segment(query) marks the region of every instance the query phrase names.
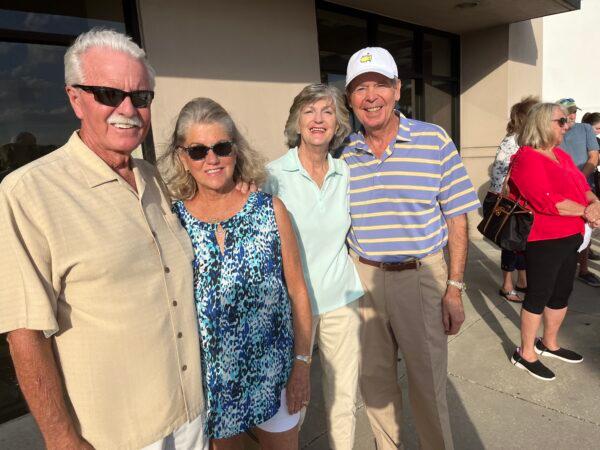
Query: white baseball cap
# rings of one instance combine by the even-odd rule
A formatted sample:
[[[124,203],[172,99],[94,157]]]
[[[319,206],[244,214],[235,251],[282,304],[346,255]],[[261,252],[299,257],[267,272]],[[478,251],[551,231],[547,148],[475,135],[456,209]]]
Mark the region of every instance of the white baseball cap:
[[[393,57],[386,49],[379,47],[368,47],[360,50],[353,54],[348,63],[345,86],[347,87],[353,79],[362,74],[370,72],[379,73],[391,79],[398,77],[398,69]]]

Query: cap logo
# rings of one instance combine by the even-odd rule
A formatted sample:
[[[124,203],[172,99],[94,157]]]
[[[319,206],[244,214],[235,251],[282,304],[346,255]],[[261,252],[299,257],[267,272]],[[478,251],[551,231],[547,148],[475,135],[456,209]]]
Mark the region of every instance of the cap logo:
[[[360,58],[360,63],[365,63],[372,62],[372,55],[369,53],[368,53]]]

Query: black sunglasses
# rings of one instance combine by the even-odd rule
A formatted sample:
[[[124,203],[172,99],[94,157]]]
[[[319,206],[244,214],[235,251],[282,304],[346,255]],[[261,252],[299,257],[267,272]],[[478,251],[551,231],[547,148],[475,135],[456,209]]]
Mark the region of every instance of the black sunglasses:
[[[145,108],[149,106],[152,101],[154,96],[154,92],[149,90],[141,90],[128,92],[119,89],[100,86],[92,86],[77,84],[73,85],[73,87],[81,89],[94,95],[94,98],[97,102],[106,106],[115,107],[119,106],[123,102],[126,97],[129,97],[134,107],[139,108]]]
[[[552,119],[552,121],[556,121],[559,125],[560,127],[564,127],[569,121],[568,118],[564,117],[559,118],[561,119]]]
[[[212,146],[208,146],[200,144],[187,147],[179,146],[179,148],[186,151],[192,160],[199,161],[205,159],[207,155],[209,150],[211,150],[219,157],[227,157],[232,153],[233,149],[234,143],[230,141],[225,141],[216,143]]]

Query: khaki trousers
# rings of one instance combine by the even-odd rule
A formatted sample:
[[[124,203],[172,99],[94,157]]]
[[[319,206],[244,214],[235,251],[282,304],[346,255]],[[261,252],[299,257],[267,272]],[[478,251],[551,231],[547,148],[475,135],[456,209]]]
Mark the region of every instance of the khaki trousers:
[[[318,343],[319,354],[322,367],[322,382],[327,414],[329,445],[332,450],[351,450],[354,443],[358,390],[360,323],[358,300],[347,305],[317,316],[313,316],[312,340]]]
[[[361,302],[361,342],[362,356],[360,379],[361,391],[369,419],[379,450],[403,448],[401,440],[402,396],[398,381],[397,360],[399,348],[406,363],[410,404],[422,449],[453,449],[446,395],[447,371],[447,341],[442,322],[441,300],[446,288],[447,270],[442,251],[421,259],[421,265],[417,270],[387,271],[359,262],[358,257],[352,254],[366,293]]]

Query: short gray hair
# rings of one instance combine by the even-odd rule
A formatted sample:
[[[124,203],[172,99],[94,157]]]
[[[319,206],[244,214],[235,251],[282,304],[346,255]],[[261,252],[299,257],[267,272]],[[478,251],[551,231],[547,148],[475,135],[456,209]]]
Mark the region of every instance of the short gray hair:
[[[526,120],[522,130],[518,137],[518,146],[527,146],[538,149],[545,149],[554,146],[554,134],[552,130],[552,117],[554,109],[559,109],[564,113],[566,109],[556,103],[538,103],[530,109]]]
[[[99,47],[105,47],[117,51],[125,53],[141,61],[145,66],[147,71],[151,89],[154,89],[155,81],[155,71],[148,61],[144,50],[142,49],[128,36],[111,29],[93,28],[90,31],[80,34],[66,52],[64,57],[65,85],[70,86],[76,84],[81,84],[85,83],[83,71],[81,64],[81,57],[88,49]]]
[[[294,99],[290,109],[284,132],[287,146],[291,148],[300,145],[299,120],[300,112],[306,106],[312,104],[321,99],[330,99],[334,105],[337,122],[337,128],[329,147],[330,151],[338,149],[349,134],[351,130],[349,113],[346,107],[343,95],[339,89],[335,87],[319,83],[306,85]]]
[[[212,99],[199,97],[190,101],[183,107],[178,116],[177,121],[165,154],[160,159],[158,163],[162,166],[168,189],[174,198],[186,200],[193,198],[197,191],[197,184],[192,176],[185,168],[179,157],[180,147],[185,142],[188,131],[194,124],[218,124],[224,127],[234,144],[235,154],[237,158],[233,176],[235,182],[241,181],[252,182],[259,186],[263,184],[267,176],[265,165],[265,159],[254,149],[248,143],[246,139],[242,136],[228,112],[219,104]]]

